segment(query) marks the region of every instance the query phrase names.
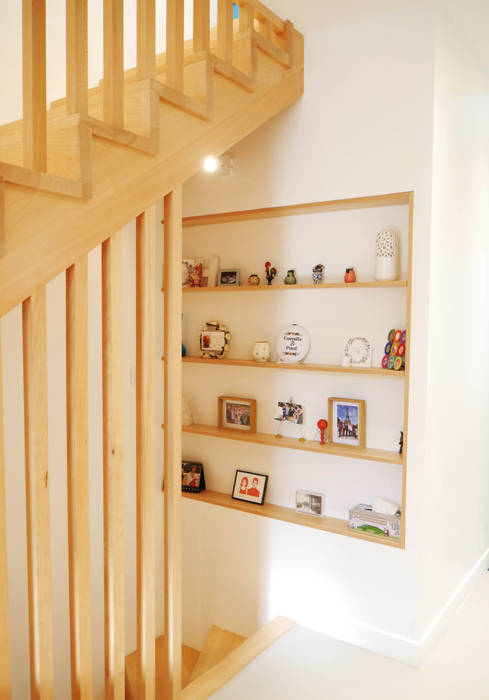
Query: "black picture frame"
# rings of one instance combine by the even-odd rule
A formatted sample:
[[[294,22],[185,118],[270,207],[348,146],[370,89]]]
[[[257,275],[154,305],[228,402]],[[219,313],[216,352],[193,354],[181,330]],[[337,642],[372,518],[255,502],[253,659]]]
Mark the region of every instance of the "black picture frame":
[[[237,468],[235,476],[232,493],[232,499],[242,501],[259,505],[263,505],[266,493],[269,475],[262,474],[257,472],[252,472]],[[249,491],[254,489],[257,490],[259,495],[249,494]],[[260,486],[260,479],[264,480],[262,485],[259,490],[255,487]],[[254,486],[254,478],[258,481],[258,485]],[[243,483],[246,478],[246,487],[243,486]],[[238,486],[238,478],[240,482]]]

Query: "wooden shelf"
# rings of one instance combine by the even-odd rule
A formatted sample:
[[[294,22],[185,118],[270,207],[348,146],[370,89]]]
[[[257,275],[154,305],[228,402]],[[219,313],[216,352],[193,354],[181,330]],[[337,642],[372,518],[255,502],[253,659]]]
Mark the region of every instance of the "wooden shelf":
[[[374,542],[392,547],[401,548],[399,540],[370,535],[350,528],[347,520],[329,517],[321,517],[300,513],[290,508],[267,503],[260,505],[245,502],[233,499],[230,495],[210,490],[206,490],[197,494],[187,493],[182,493],[183,497],[193,500],[217,506],[236,510],[255,515],[337,534]]]
[[[398,452],[371,448],[357,448],[331,444],[321,446],[318,441],[310,441],[300,442],[295,438],[284,437],[278,438],[271,434],[261,433],[250,433],[238,430],[218,428],[214,426],[199,424],[193,424],[189,426],[182,426],[182,432],[210,437],[240,441],[274,447],[278,447],[338,456],[349,458],[402,465],[402,456]]]
[[[386,206],[410,205],[412,196],[411,192],[394,193],[345,199],[312,202],[273,207],[210,214],[184,217],[182,221],[183,227],[201,226],[251,220],[292,216],[325,212],[344,211]]]
[[[407,280],[397,280],[395,281],[378,281],[347,283],[342,282],[326,283],[317,285],[313,284],[299,284],[291,285],[279,284],[251,286],[252,285],[205,287],[182,287],[183,293],[188,293],[193,294],[197,293],[234,292],[260,292],[311,290],[340,289],[369,288],[380,288],[407,287]]]
[[[396,377],[404,379],[405,374],[403,370],[399,371],[393,370],[383,369],[379,367],[344,367],[340,365],[334,365],[306,363],[258,362],[251,360],[229,358],[209,359],[198,356],[186,356],[182,358],[183,363],[196,364],[204,364],[216,366],[225,365],[225,366],[246,367],[295,371],[324,372],[363,375],[370,375]]]

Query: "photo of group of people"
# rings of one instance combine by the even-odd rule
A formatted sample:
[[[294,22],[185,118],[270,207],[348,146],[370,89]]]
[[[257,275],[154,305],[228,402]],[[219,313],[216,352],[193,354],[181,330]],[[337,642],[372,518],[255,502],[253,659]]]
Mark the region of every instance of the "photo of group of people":
[[[304,410],[302,405],[293,403],[292,400],[288,402],[278,402],[277,407],[277,412],[275,418],[278,421],[284,421],[299,425],[304,424]]]
[[[226,422],[235,425],[250,426],[251,410],[250,405],[227,402],[226,405]]]
[[[268,478],[266,475],[238,470],[236,472],[232,496],[233,499],[247,501],[263,505]]]
[[[332,432],[332,443],[347,445],[354,447],[365,447],[365,400],[330,398],[328,403],[330,407],[328,411],[330,428]]]

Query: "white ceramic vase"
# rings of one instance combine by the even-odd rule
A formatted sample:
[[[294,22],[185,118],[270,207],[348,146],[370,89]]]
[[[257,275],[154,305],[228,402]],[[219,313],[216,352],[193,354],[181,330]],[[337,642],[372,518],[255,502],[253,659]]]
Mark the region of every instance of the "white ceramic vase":
[[[375,277],[377,281],[393,281],[398,279],[399,275],[399,256],[400,251],[399,232],[395,227],[386,227],[377,233],[376,242],[376,256]]]
[[[266,362],[270,360],[271,356],[271,347],[269,341],[259,341],[254,344],[252,351],[252,355],[254,360],[258,362]]]

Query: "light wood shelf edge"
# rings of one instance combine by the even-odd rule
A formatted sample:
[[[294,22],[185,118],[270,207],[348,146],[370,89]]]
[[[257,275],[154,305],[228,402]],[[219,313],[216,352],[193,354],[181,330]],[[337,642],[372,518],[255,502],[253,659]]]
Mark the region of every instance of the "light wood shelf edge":
[[[184,498],[234,510],[314,529],[373,542],[397,548],[403,548],[399,540],[379,537],[354,530],[349,527],[347,520],[327,516],[321,517],[300,513],[291,508],[267,503],[259,505],[233,499],[230,495],[210,490],[205,490],[197,494],[191,493],[181,493]]]
[[[291,216],[324,212],[341,211],[384,206],[409,205],[411,192],[401,192],[388,194],[336,200],[314,202],[281,206],[211,214],[183,217],[183,227],[188,227],[242,221]]]
[[[262,285],[254,286],[250,285],[205,287],[182,287],[182,292],[191,294],[200,293],[231,292],[259,292],[311,290],[340,289],[371,288],[396,288],[409,286],[407,280],[397,280],[393,281],[374,281],[349,283],[339,282],[317,284],[302,284],[288,285],[282,284]]]
[[[181,427],[184,433],[217,438],[234,440],[274,447],[285,448],[336,456],[398,465],[402,465],[402,455],[392,451],[370,448],[357,448],[331,444],[322,446],[316,441],[299,442],[298,439],[285,437],[277,438],[273,434],[261,433],[249,433],[237,430],[220,428],[214,426],[199,424]]]
[[[371,375],[404,378],[404,371],[400,371],[384,369],[380,367],[344,367],[340,365],[333,365],[309,363],[300,363],[258,362],[251,360],[228,358],[224,357],[216,360],[205,358],[198,356],[184,356],[181,361],[188,364],[202,364],[215,366],[226,365],[224,366],[246,367],[268,369],[299,371],[322,372],[351,374],[362,375]]]

